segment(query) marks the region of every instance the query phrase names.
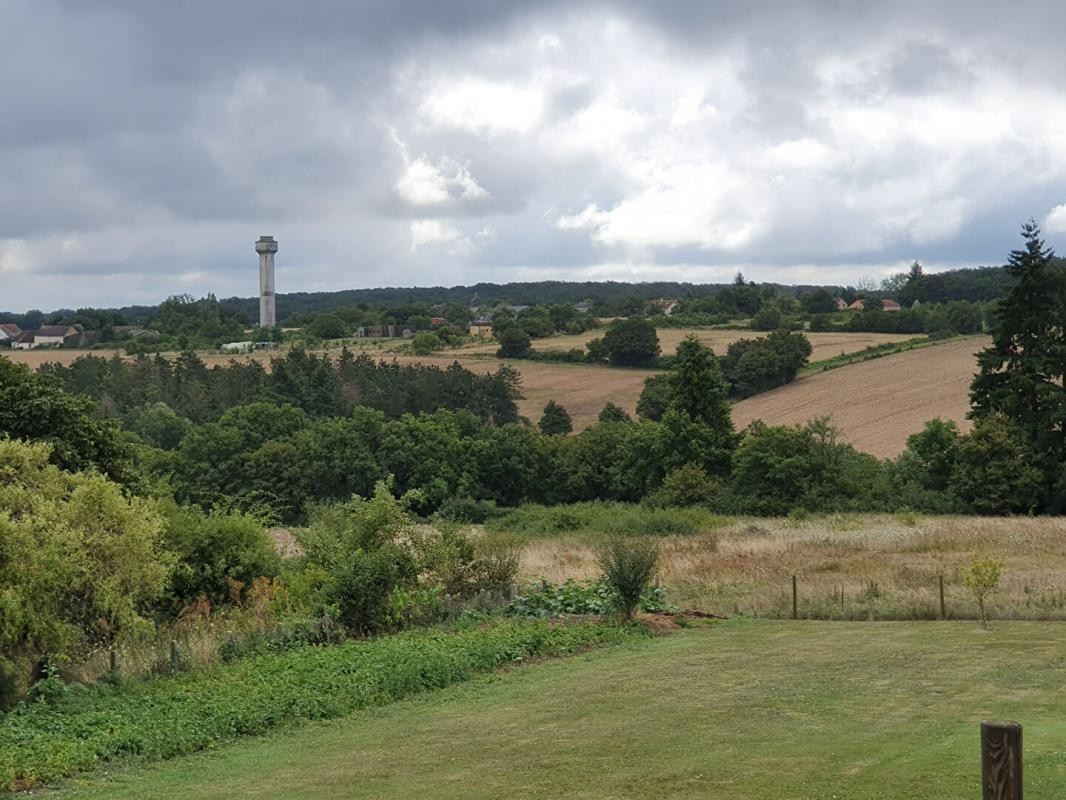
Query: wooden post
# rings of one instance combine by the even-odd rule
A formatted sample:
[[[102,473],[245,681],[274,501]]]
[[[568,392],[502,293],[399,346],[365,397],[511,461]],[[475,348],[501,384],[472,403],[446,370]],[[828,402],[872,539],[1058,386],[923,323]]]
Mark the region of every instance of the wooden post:
[[[792,576],[792,619],[798,619],[798,600],[797,577],[794,573]]]
[[[176,640],[171,640],[170,645],[170,665],[172,674],[176,674],[178,672],[179,662],[178,646]]]
[[[842,618],[846,618],[845,601],[845,589],[844,585],[841,585],[840,603],[841,607]]]
[[[982,800],[1022,800],[1023,785],[1022,776],[1022,726],[1015,722],[996,722],[982,721],[981,727],[982,789]]]
[[[118,661],[117,654],[116,650],[112,648],[109,654],[109,660],[110,672],[112,676],[117,675],[118,669]]]
[[[941,620],[946,620],[946,610],[944,588],[944,579],[942,574],[938,575],[939,581],[939,590],[940,616]]]

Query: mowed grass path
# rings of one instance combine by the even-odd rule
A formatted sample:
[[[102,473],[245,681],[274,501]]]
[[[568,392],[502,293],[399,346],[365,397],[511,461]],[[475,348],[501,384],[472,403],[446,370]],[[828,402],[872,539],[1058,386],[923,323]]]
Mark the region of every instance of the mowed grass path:
[[[1025,725],[1025,775],[1027,800],[1052,800],[1066,795],[1066,631],[1055,623],[1001,623],[987,634],[971,623],[878,623],[737,621],[711,624],[642,643],[515,669],[393,706],[149,768],[90,777],[58,795],[63,798],[390,798],[423,800],[489,798],[728,798],[732,800],[897,799],[951,800],[979,797],[978,722],[984,718],[1015,718]]]

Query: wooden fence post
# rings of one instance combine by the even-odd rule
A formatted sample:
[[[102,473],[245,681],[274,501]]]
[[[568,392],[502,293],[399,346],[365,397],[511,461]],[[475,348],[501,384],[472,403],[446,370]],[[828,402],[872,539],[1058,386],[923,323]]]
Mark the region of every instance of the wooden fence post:
[[[794,573],[792,576],[792,619],[798,619],[798,600],[797,577]]]
[[[840,603],[841,607],[842,618],[846,618],[845,599],[845,586],[841,585]]]
[[[112,648],[109,654],[109,660],[110,672],[112,676],[116,676],[118,671],[118,659],[116,650]]]
[[[942,574],[938,575],[939,581],[939,590],[940,616],[941,620],[946,620],[946,610],[944,588],[944,579]]]
[[[1022,800],[1023,783],[1022,778],[1022,726],[1015,722],[996,722],[982,721],[981,726],[982,800]]]
[[[177,642],[175,640],[171,640],[170,645],[170,665],[172,674],[176,674],[178,672],[179,664],[179,655]]]

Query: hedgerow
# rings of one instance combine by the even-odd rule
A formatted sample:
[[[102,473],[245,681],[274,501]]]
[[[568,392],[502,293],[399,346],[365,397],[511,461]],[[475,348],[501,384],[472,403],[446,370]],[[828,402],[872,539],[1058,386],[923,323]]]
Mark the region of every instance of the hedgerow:
[[[558,625],[526,620],[450,632],[433,629],[327,647],[305,647],[283,653],[265,655],[167,679],[120,687],[99,686],[71,691],[53,702],[22,705],[0,718],[0,786],[7,790],[21,789],[87,770],[100,762],[126,757],[155,761],[209,748],[240,736],[259,734],[301,721],[331,718],[465,680],[475,675],[531,657],[567,655],[592,646],[618,643],[639,634],[630,629],[592,623]]]

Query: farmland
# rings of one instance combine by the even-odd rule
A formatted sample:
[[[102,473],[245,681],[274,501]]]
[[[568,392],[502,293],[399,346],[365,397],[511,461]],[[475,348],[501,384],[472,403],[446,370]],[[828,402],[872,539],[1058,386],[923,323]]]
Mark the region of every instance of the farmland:
[[[829,413],[853,445],[876,455],[895,455],[902,449],[907,436],[935,415],[962,422],[968,407],[966,398],[972,363],[970,356],[977,347],[971,339],[888,357],[807,378],[776,391],[741,402],[733,410],[738,429],[757,417],[771,424],[800,422]],[[548,400],[560,402],[570,414],[576,431],[594,424],[603,406],[609,401],[633,413],[645,380],[654,370],[619,369],[597,365],[497,360],[493,355],[496,344],[478,345],[432,356],[395,355],[393,349],[400,341],[358,342],[353,348],[403,363],[425,363],[445,367],[456,361],[474,371],[493,371],[506,362],[521,372],[523,398],[519,402],[519,413],[535,421]],[[860,351],[871,345],[907,340],[909,335],[854,333],[810,333],[815,360]],[[718,353],[723,353],[730,342],[756,334],[748,331],[697,330],[659,330],[665,352],[671,352],[685,334],[695,333]],[[7,358],[36,366],[48,362],[68,363],[86,353],[110,358],[109,351],[41,350],[7,352]],[[536,342],[539,348],[564,350],[584,343],[598,334],[591,332],[575,337],[553,337]],[[204,352],[201,356],[208,365],[229,363],[231,356]],[[267,362],[271,354],[261,353],[248,357]]]
[[[907,437],[921,429],[925,422],[936,417],[957,422],[962,430],[968,430],[969,388],[976,366],[974,354],[985,345],[981,340],[968,338],[931,347],[900,353],[803,378],[793,383],[737,403],[733,409],[733,420],[739,429],[757,418],[774,425],[802,423],[821,416],[830,416],[849,442],[860,450],[881,457],[894,457],[904,449]]]
[[[57,795],[62,800],[183,797],[203,800],[241,796],[269,798],[558,798],[730,797],[753,800],[847,797],[898,800],[978,796],[978,722],[987,718],[1016,718],[1025,724],[1026,797],[1035,800],[1059,798],[1066,776],[1061,744],[1066,733],[1062,649],[1057,629],[1042,623],[1000,623],[989,633],[970,623],[847,623],[732,620],[562,661],[523,667],[395,705],[151,767],[92,774]]]

